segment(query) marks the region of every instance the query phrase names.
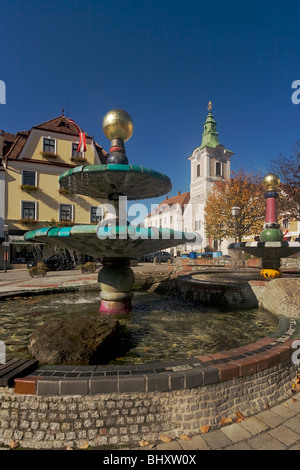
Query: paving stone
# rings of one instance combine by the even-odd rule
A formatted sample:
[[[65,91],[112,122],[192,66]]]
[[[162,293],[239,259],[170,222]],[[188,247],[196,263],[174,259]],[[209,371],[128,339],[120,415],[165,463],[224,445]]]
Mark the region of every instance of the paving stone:
[[[300,440],[300,436],[296,433],[284,426],[280,426],[270,431],[268,433],[277,439],[288,447],[294,444],[298,441]]]
[[[207,434],[203,435],[203,438],[211,449],[219,449],[227,446],[232,444],[232,442],[221,430],[217,430],[217,431],[208,432]]]
[[[297,410],[293,410],[290,406],[284,406],[283,404],[279,404],[281,405],[274,406],[271,411],[285,418],[289,418],[294,416],[297,414]]]
[[[295,432],[299,434],[300,436],[300,417],[294,417],[290,419],[286,421],[285,420],[284,426],[285,426]]]
[[[250,447],[254,450],[286,450],[287,448],[284,444],[280,442],[268,433],[264,433],[266,434],[259,435],[252,438],[247,442]]]
[[[221,429],[221,430],[231,441],[235,442],[235,443],[252,437],[252,435],[245,428],[240,425],[240,423],[235,423]]]
[[[157,450],[182,450],[182,448],[180,444],[176,441],[175,440],[168,443],[166,443],[158,444],[156,447]]]
[[[292,399],[290,400],[287,401],[287,402],[291,410],[296,410],[299,414],[300,410],[300,400]]]
[[[253,450],[246,442],[242,441],[240,442],[227,447],[223,450]]]
[[[285,418],[269,410],[257,414],[256,417],[259,420],[263,422],[271,428],[273,428],[281,424],[285,421]]]
[[[300,450],[300,443],[296,444],[296,445],[289,448],[289,450]]]
[[[193,437],[188,441],[183,440],[179,439],[179,442],[183,450],[210,450],[210,449],[206,442],[203,438],[202,436],[197,436]]]
[[[254,436],[270,428],[263,422],[254,417],[250,417],[240,422],[240,425],[244,428],[253,436]]]

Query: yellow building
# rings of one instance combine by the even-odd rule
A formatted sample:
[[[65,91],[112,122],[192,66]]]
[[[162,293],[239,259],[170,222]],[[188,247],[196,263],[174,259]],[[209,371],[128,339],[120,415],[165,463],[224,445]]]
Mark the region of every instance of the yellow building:
[[[83,224],[97,223],[102,214],[99,208],[99,201],[89,197],[78,195],[71,195],[59,186],[59,175],[68,169],[80,165],[92,165],[106,163],[107,153],[96,143],[92,137],[84,133],[86,144],[85,151],[79,151],[80,129],[77,124],[69,120],[63,115],[33,127],[28,131],[11,134],[0,131],[0,241],[4,240],[5,236],[4,223],[8,225],[10,248],[10,262],[27,262],[32,255],[33,245],[23,243],[23,236],[27,231],[54,224],[60,225]],[[3,255],[1,254],[0,269],[3,262]],[[1,251],[5,249],[2,244]]]

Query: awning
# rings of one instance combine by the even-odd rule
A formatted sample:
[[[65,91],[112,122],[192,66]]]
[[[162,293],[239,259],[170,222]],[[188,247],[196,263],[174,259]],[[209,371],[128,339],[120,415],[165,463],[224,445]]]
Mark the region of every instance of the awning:
[[[22,244],[22,245],[26,244],[27,245],[32,245],[34,244],[29,241],[25,240],[23,235],[9,235],[9,243],[13,244],[14,245],[18,245]]]

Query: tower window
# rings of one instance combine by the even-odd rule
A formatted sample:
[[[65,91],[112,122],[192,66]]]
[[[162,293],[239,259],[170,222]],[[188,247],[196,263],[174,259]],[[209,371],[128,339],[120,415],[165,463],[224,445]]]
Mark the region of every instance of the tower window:
[[[197,166],[196,173],[197,173],[197,177],[200,177],[201,176],[200,165],[199,163]]]
[[[222,176],[222,166],[220,162],[216,162],[216,176]]]

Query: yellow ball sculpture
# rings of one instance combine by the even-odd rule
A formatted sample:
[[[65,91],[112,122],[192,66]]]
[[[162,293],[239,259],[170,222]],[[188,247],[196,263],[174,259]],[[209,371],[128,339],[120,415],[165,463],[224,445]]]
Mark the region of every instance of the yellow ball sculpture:
[[[121,109],[113,109],[106,114],[103,119],[102,125],[103,131],[105,135],[110,141],[114,139],[121,139],[125,142],[131,138],[133,131],[133,122],[131,116],[125,111]]]
[[[280,183],[280,181],[279,177],[275,174],[270,174],[266,176],[263,181],[264,189],[267,191],[275,191],[278,187]]]

